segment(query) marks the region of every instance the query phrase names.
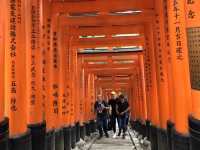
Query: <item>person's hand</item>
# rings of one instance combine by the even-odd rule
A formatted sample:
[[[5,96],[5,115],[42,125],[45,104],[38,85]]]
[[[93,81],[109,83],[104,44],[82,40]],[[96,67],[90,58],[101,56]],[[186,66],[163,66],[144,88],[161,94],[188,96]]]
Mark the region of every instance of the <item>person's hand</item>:
[[[107,110],[110,110],[110,107],[106,107]]]
[[[121,112],[120,115],[123,115],[124,113],[125,112]]]

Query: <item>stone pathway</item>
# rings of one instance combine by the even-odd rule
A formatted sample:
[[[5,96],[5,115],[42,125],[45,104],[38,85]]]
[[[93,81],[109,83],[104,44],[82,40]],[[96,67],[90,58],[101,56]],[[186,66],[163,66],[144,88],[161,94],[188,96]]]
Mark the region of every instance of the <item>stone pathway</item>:
[[[90,150],[150,150],[150,147],[143,147],[142,145],[136,136],[137,134],[131,131],[130,132],[131,136],[133,141],[134,141],[134,144],[133,144],[129,135],[127,135],[125,139],[122,139],[122,137],[118,137],[114,138],[116,139],[112,138],[113,134],[112,132],[109,133],[110,137],[109,138],[103,137],[102,139],[98,140],[97,139],[93,145],[92,145]]]
[[[129,137],[128,138],[128,135],[126,139],[122,139],[121,137],[118,137],[114,139],[112,137],[108,138],[104,137],[102,139],[98,140],[92,145],[91,150],[133,150],[133,145]]]
[[[129,130],[130,136],[128,133],[125,139],[122,139],[122,137],[119,137],[113,138],[113,133],[111,130],[109,133],[110,137],[108,138],[104,137],[100,139],[97,139],[98,135],[98,133],[94,133],[91,137],[86,137],[89,138],[85,141],[82,141],[77,144],[77,147],[73,150],[151,150],[149,141],[145,140],[137,133],[135,131]],[[133,143],[134,141],[134,145]],[[130,138],[131,137],[133,138]]]

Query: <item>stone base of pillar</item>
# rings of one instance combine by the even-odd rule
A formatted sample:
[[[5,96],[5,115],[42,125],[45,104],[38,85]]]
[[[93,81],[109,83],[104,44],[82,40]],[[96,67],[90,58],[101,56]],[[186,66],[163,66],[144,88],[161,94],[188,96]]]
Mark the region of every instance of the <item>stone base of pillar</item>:
[[[130,122],[132,130],[136,130],[136,126],[137,122],[138,121],[132,120]]]
[[[86,122],[85,126],[86,124],[86,136],[90,136],[91,132],[91,126],[89,122]]]
[[[72,127],[68,126],[63,128],[64,142],[64,150],[71,150],[71,128]]]
[[[151,150],[158,150],[158,140],[157,131],[157,127],[152,125],[150,127],[150,136],[151,146]]]
[[[8,118],[6,118],[1,122],[0,123],[0,150],[8,150],[8,146],[9,140],[8,141],[9,137],[9,129],[8,131],[9,126],[9,122]]]
[[[168,145],[168,143],[167,136],[168,138],[167,134],[167,130],[166,130],[159,128],[157,129],[158,141],[158,150],[169,150]]]
[[[79,142],[80,140],[80,123],[78,121],[76,124],[76,142]]]
[[[46,131],[45,142],[45,150],[55,150],[55,134],[54,130],[52,130],[47,132]]]
[[[9,150],[31,150],[32,146],[31,139],[31,135],[29,131],[28,132],[22,135],[15,137],[10,138],[9,141]]]
[[[140,131],[142,136],[145,137],[146,137],[147,133],[146,135],[146,123],[140,122],[141,131]]]
[[[46,128],[46,124],[45,122],[41,122],[43,123],[33,124],[28,125],[29,130],[30,129],[32,144],[32,150],[44,150],[45,148],[45,142]]]
[[[84,141],[86,134],[86,130],[85,123],[81,125],[80,128],[80,135],[81,139],[83,139]]]
[[[172,150],[172,139],[174,127],[174,123],[173,123],[170,121],[168,121],[167,124],[167,135],[168,139],[167,137],[168,143],[168,149],[171,150]]]
[[[175,130],[173,130],[172,143],[172,150],[189,150],[189,136],[181,134],[182,133],[179,133]]]
[[[139,120],[136,120],[135,123],[135,130],[140,133],[141,131],[141,124]]]
[[[151,122],[148,120],[146,120],[146,136],[148,139],[149,141],[150,137],[150,128]]]
[[[189,124],[190,140],[190,150],[199,150],[200,148],[200,120],[197,119],[192,116],[190,116],[189,119]]]
[[[62,128],[60,129],[56,129],[55,132],[55,150],[64,150],[64,140],[63,129]]]
[[[72,149],[76,147],[76,126],[74,125],[72,126],[71,127],[71,147]]]
[[[97,132],[96,131],[96,127],[95,122],[96,124],[95,120],[91,120],[90,123],[91,133]]]

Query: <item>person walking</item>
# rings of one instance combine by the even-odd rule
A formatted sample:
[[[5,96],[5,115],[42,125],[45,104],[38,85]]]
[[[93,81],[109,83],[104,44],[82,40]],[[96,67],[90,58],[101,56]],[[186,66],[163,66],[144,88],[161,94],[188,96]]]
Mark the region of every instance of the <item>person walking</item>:
[[[113,90],[111,93],[111,98],[108,103],[108,104],[111,108],[110,120],[111,126],[112,129],[114,133],[113,138],[116,138],[116,126],[117,114],[116,110],[117,100],[117,96],[115,92]]]
[[[95,103],[94,107],[97,117],[97,122],[99,133],[99,139],[103,137],[103,132],[104,132],[106,137],[108,138],[109,137],[107,129],[108,127],[108,112],[109,108],[107,103],[105,103],[107,102],[102,100],[102,96],[100,95],[97,96],[97,101]]]
[[[126,124],[128,127],[130,116],[130,108],[127,112]],[[127,101],[128,104],[128,98],[126,96],[125,101]]]
[[[130,108],[129,105],[128,101],[126,101],[124,95],[120,95],[119,98],[120,100],[117,104],[116,109],[118,117],[119,125],[119,131],[118,136],[122,135],[121,134],[122,129],[123,131],[123,138],[125,138],[126,134],[127,126],[127,122],[128,112]]]

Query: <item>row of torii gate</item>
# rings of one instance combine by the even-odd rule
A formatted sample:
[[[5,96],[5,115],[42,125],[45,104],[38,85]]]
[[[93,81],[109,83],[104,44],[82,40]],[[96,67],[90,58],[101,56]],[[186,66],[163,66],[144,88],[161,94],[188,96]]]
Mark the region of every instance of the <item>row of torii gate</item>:
[[[55,0],[0,0],[0,23],[0,139],[0,150],[29,150],[33,149],[61,150],[74,148],[77,141],[86,134],[94,133],[95,117],[93,106],[97,92],[103,93],[105,99],[111,90],[121,90],[128,93],[131,108],[131,123],[135,129],[148,136],[152,144],[152,150],[197,150],[200,143],[200,123],[199,100],[200,96],[199,73],[199,45],[200,31],[199,12],[200,2],[196,0],[94,0],[75,1],[71,0],[62,1]],[[109,53],[91,54],[79,53],[79,49],[103,47],[122,47],[124,46],[133,46],[140,47],[144,51],[115,53],[112,49]],[[113,35],[122,34],[132,34],[137,32],[137,36],[114,37]],[[87,38],[87,36],[96,36],[105,35],[101,38]],[[126,60],[130,63],[120,63]]]

